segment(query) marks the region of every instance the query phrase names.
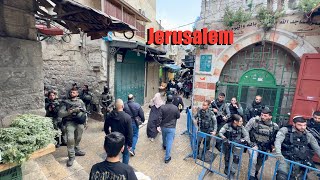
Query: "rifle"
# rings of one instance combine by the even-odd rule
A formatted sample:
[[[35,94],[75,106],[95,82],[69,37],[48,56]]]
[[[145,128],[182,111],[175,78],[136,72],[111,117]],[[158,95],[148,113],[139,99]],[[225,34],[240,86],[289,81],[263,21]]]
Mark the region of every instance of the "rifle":
[[[222,108],[223,104],[219,109],[215,101],[213,101],[213,105],[216,107],[211,107],[216,109],[219,111],[215,112],[218,114],[215,116],[219,117],[217,116],[221,116],[222,118],[227,116],[225,114],[224,116],[223,107]]]
[[[73,104],[68,103],[67,101],[63,101],[64,104],[65,102],[66,106],[67,104],[69,108],[66,109],[72,109],[79,108],[80,110],[81,111],[87,114],[92,114],[90,112],[84,109],[80,106],[77,106]]]
[[[320,141],[320,133],[316,130],[313,128],[306,127],[308,128],[305,128],[309,131],[310,131],[311,134],[319,141]]]

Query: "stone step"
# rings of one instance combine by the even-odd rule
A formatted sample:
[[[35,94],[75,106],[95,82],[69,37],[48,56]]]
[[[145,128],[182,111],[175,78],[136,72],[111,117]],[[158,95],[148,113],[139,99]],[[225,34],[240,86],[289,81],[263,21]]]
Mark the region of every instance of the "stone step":
[[[29,161],[23,165],[22,171],[23,177],[24,180],[70,180],[89,179],[89,175],[80,164],[75,161],[74,160],[74,164],[71,168],[66,166],[67,157],[58,158],[56,159],[52,154],[48,154],[50,155],[47,155],[31,161]]]

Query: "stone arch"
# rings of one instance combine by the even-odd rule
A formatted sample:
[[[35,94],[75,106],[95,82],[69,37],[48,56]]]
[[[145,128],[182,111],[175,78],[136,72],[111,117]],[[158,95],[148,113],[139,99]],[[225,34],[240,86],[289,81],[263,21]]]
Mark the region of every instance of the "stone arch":
[[[281,47],[299,61],[304,53],[318,53],[316,49],[308,42],[300,37],[290,32],[279,29],[273,29],[265,34],[263,30],[253,32],[241,37],[235,41],[232,45],[225,49],[217,56],[217,60],[215,64],[214,75],[219,77],[224,67],[231,57],[244,48],[256,43],[261,42],[265,35],[264,41],[272,43]]]

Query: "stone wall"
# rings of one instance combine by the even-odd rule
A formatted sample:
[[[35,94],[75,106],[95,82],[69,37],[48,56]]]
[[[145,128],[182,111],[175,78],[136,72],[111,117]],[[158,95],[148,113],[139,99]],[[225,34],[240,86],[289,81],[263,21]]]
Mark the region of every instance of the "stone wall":
[[[72,83],[76,82],[81,87],[85,84],[89,85],[89,88],[93,90],[97,94],[102,94],[103,87],[106,83],[106,63],[104,62],[107,57],[103,55],[102,51],[106,51],[106,49],[102,50],[101,41],[103,40],[92,40],[85,36],[82,39],[79,34],[71,35],[71,42],[68,43],[64,42],[57,42],[52,40],[42,41],[42,48],[43,46],[42,54],[44,62],[44,83],[51,85],[56,87],[58,91],[60,96],[65,96],[67,91],[71,86]],[[60,37],[56,37],[57,39]]]
[[[44,112],[43,85],[43,74],[42,67],[43,63],[41,55],[41,47],[39,42],[6,37],[7,38],[0,37],[0,85],[1,83],[0,92],[0,121],[1,119],[0,127],[8,126],[10,123],[10,116],[20,113],[28,113],[30,112],[38,114]]]
[[[35,11],[34,0],[18,0],[12,1],[8,0],[4,0],[0,2],[0,53],[0,85],[0,127],[6,127],[11,124],[12,119],[18,114],[27,113],[41,114],[44,115],[43,82],[43,74],[42,67],[43,63],[41,55],[41,47],[40,43],[35,41],[36,37],[35,21],[33,12]]]
[[[212,100],[215,98],[216,84],[221,77],[221,73],[232,57],[245,48],[253,44],[264,41],[274,44],[282,48],[298,62],[304,53],[320,53],[320,25],[320,16],[315,17],[312,24],[308,24],[302,13],[295,10],[290,10],[290,6],[288,1],[285,1],[286,16],[280,18],[276,26],[276,27],[265,33],[259,26],[259,23],[253,15],[252,19],[242,24],[237,24],[230,28],[234,33],[234,43],[231,45],[212,45],[205,49],[198,49],[196,53],[194,95],[194,106],[201,106],[201,102],[207,99]],[[196,24],[197,30],[205,27],[211,30],[223,30],[228,29],[222,23],[223,9],[219,10],[216,8],[232,4],[237,5],[237,4],[230,1],[209,1],[203,0],[201,16],[204,17],[210,13],[218,13],[218,15],[206,18],[205,22],[203,20]],[[212,55],[212,67],[210,72],[200,72],[200,55]],[[265,1],[261,1],[260,4],[256,0],[255,2],[254,7],[258,8],[258,6],[266,5]],[[244,5],[239,2],[237,7],[244,7],[247,5]],[[277,9],[277,5],[273,4],[273,9]]]
[[[35,20],[33,12],[35,8],[34,7],[34,1],[32,0],[2,0],[0,3],[0,36],[14,37],[17,38],[23,39],[36,40],[36,35]]]

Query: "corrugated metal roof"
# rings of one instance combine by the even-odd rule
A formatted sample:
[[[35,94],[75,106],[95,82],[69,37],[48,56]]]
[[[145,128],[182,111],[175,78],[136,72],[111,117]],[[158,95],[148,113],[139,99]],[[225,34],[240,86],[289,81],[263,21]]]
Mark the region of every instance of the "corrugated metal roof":
[[[85,5],[79,3],[73,0],[36,0],[39,5],[47,6],[49,4],[55,3],[53,11],[58,15],[50,15],[43,11],[37,10],[41,12],[37,14],[40,18],[54,21],[68,29],[73,33],[78,33],[80,32],[79,28],[89,36],[91,36],[91,39],[97,39],[106,36],[109,31],[123,32],[134,31],[138,29],[116,18],[106,14],[101,11],[97,10]]]

